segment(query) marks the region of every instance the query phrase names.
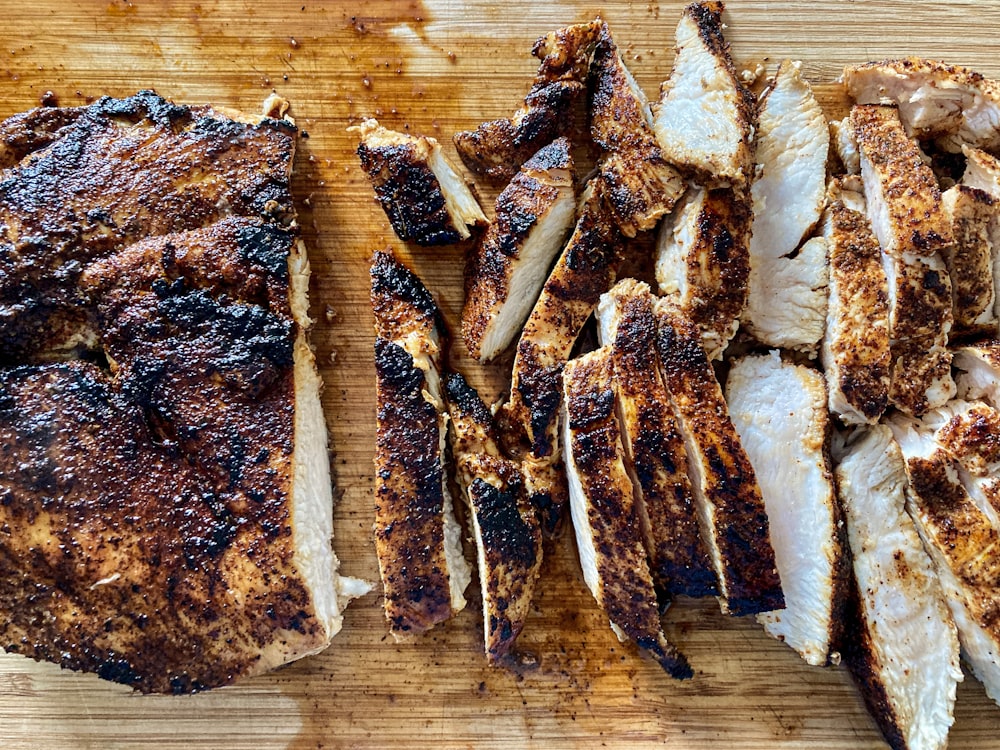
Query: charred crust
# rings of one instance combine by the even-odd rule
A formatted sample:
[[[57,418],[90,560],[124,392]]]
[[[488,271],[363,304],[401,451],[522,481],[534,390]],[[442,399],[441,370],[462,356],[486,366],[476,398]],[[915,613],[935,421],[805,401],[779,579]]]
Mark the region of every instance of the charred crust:
[[[502,490],[476,477],[468,490],[477,508],[477,518],[482,534],[482,541],[489,554],[507,565],[530,569],[537,563],[539,552],[537,531],[525,523],[518,510],[520,498],[523,492],[523,485],[519,479],[513,480]]]
[[[420,325],[426,326],[436,331],[439,336],[447,335],[446,324],[435,301],[420,279],[394,256],[391,248],[374,252],[370,269],[371,287],[371,299],[377,334],[389,339],[398,338],[405,329]]]
[[[468,384],[463,375],[454,371],[444,377],[445,390],[448,401],[457,407],[464,414],[480,425],[491,425],[493,421],[492,415],[480,397],[477,390]]]
[[[700,38],[713,55],[721,59],[729,59],[729,44],[725,41],[723,33],[722,14],[725,8],[723,2],[701,2],[688,5],[683,12],[692,19],[697,27]]]

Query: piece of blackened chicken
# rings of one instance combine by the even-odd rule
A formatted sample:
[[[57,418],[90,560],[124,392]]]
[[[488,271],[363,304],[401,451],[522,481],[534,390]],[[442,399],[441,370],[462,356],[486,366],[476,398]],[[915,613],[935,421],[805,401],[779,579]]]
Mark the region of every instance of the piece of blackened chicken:
[[[849,93],[858,103],[875,104],[887,99],[897,104],[908,134],[921,140],[934,140],[947,151],[959,153],[965,145],[990,150],[1000,149],[1000,84],[964,67],[912,57],[868,63],[845,68],[843,78]]]
[[[879,245],[864,214],[848,206],[847,191],[838,190],[823,216],[823,236],[826,241],[829,261],[829,292],[826,326],[821,348],[821,359],[826,375],[830,411],[846,424],[875,424],[888,406],[890,347],[888,312],[888,288]]]
[[[954,363],[957,372],[957,389],[959,397],[967,400],[983,399],[996,408],[1000,408],[1000,340],[990,340],[955,348]]]
[[[375,318],[376,414],[375,532],[376,548],[385,596],[385,610],[393,636],[398,640],[424,632],[465,607],[464,591],[471,578],[471,570],[462,553],[461,529],[456,520],[444,465],[447,423],[439,372],[445,327],[434,300],[417,277],[388,251],[376,252],[371,268],[371,300]]]
[[[645,95],[627,68],[606,24],[603,24],[595,50],[591,71],[590,126],[592,139],[604,150],[598,169],[607,186],[607,198],[614,219],[623,234],[631,238],[638,232],[652,229],[663,215],[668,213],[685,190],[686,184],[676,169],[665,161],[652,128],[652,115]]]
[[[424,246],[451,244],[471,237],[470,227],[486,225],[487,220],[473,193],[454,167],[444,155],[438,142],[432,137],[415,136],[387,129],[373,119],[365,119],[361,125],[348,129],[360,135],[361,142],[357,150],[363,170],[372,184],[377,198],[398,237]]]
[[[691,678],[693,673],[685,658],[664,635],[659,617],[656,595],[641,537],[640,526],[631,484],[623,463],[623,448],[616,418],[612,380],[613,368],[610,349],[605,347],[567,363],[564,375],[565,411],[563,430],[572,517],[582,569],[588,587],[611,621],[612,628],[621,640],[630,639],[656,659],[667,673],[678,679]]]
[[[665,159],[699,181],[714,181],[735,185],[748,184],[752,178],[753,144],[757,120],[755,98],[738,77],[723,34],[722,12],[725,6],[720,2],[701,2],[687,6],[675,30],[676,55],[670,76],[662,85],[658,104],[654,109],[654,129]]]
[[[785,604],[769,531],[769,521],[755,472],[730,418],[716,375],[705,353],[698,328],[669,300],[662,298],[653,306],[657,329],[657,348],[664,380],[677,423],[684,440],[693,493],[719,586],[720,602],[724,611],[733,615],[753,614],[781,609]]]
[[[552,264],[573,224],[575,216],[575,179],[569,141],[561,138],[544,147],[526,162],[496,200],[494,219],[475,248],[471,250],[466,260],[465,277],[465,302],[462,314],[462,332],[467,349],[473,357],[484,362],[493,359],[505,349],[519,332],[534,305]]]
[[[910,485],[908,508],[933,562],[957,627],[963,658],[994,701],[1000,700],[1000,533],[963,487],[955,465],[934,439],[932,431],[915,421],[898,415],[890,420],[889,424],[904,456]]]
[[[445,387],[452,427],[452,450],[457,479],[465,492],[469,504],[477,549],[478,568],[483,601],[485,649],[488,660],[494,664],[508,654],[527,617],[542,558],[541,537],[538,519],[527,499],[519,465],[502,455],[492,415],[475,390],[458,373],[446,376]]]
[[[945,191],[942,196],[942,206],[951,223],[953,243],[945,249],[944,258],[952,285],[953,337],[997,335],[997,303],[994,274],[994,252],[992,230],[1000,215],[996,202],[988,192],[959,183]]]
[[[903,458],[888,426],[876,425],[854,432],[839,458],[835,476],[853,561],[856,612],[852,613],[843,642],[843,657],[883,735],[894,750],[944,749],[952,722],[957,682],[962,681],[957,630],[930,558],[906,509],[907,479]]]
[[[952,323],[951,285],[943,255],[952,241],[951,225],[943,208],[937,179],[922,158],[919,148],[904,132],[895,105],[856,105],[851,112],[851,123],[859,148],[868,215],[881,248],[889,294],[889,323],[891,343],[890,402],[904,413],[919,415],[944,403],[955,393],[950,367],[952,357],[946,346]]]
[[[662,377],[656,347],[656,326],[653,311],[654,299],[647,284],[631,279],[624,279],[603,295],[596,311],[600,343],[611,347],[611,356],[614,369],[614,392],[626,466],[632,483],[638,515],[654,582],[662,595],[710,596],[718,593],[715,572],[702,536],[688,471],[688,458]]]
[[[839,646],[847,581],[844,550],[830,464],[825,450],[829,425],[826,391],[822,374],[808,367],[783,362],[778,352],[744,357],[733,362],[726,383],[726,396],[731,418],[756,474],[767,511],[771,540],[784,594],[785,608],[756,615],[766,631],[798,652],[807,663],[821,667],[840,658],[834,649]]]
[[[503,417],[513,432],[525,436],[527,445],[523,465],[528,494],[540,514],[543,531],[550,536],[559,529],[566,502],[565,484],[562,470],[558,421],[562,396],[562,372],[580,333],[604,292],[614,283],[622,255],[624,241],[611,216],[603,180],[596,177],[585,190],[576,227],[545,283],[518,341],[513,367],[510,398],[503,409]]]
[[[533,85],[522,106],[512,117],[486,122],[474,130],[459,132],[454,137],[455,146],[464,163],[473,172],[498,183],[510,180],[522,164],[540,149],[558,137],[569,135],[574,118],[573,106],[585,90],[592,50],[603,24],[596,21],[561,28],[537,40],[531,53],[541,60]]]

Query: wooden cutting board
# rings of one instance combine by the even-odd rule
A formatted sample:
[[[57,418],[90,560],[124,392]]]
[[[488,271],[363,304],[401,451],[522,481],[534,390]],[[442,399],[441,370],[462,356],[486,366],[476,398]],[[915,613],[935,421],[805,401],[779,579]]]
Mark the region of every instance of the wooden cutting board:
[[[62,105],[82,104],[102,94],[125,95],[149,86],[175,101],[216,103],[255,111],[272,88],[289,99],[303,134],[295,181],[302,225],[312,256],[314,339],[323,376],[337,487],[336,546],[347,574],[377,579],[372,540],[373,368],[367,266],[371,251],[392,243],[438,296],[446,317],[454,323],[461,307],[462,247],[419,250],[395,241],[357,166],[347,126],[363,115],[377,115],[389,126],[437,136],[449,146],[452,132],[512,112],[529,85],[536,63],[528,54],[534,39],[550,29],[601,14],[609,23],[637,79],[652,97],[671,66],[673,29],[682,3],[618,0],[493,3],[480,0],[358,0],[351,2],[212,0],[93,0],[1,0],[0,10],[0,117],[30,108],[51,91]],[[15,656],[0,656],[0,748],[269,748],[518,747],[837,748],[884,746],[845,670],[809,668],[789,649],[765,636],[752,620],[724,618],[713,600],[677,603],[665,617],[669,635],[689,657],[697,675],[689,682],[675,683],[631,647],[617,642],[586,590],[568,536],[549,551],[536,604],[520,641],[521,657],[505,669],[489,669],[482,655],[477,592],[461,616],[412,644],[396,645],[388,635],[378,592],[351,605],[342,632],[327,652],[235,686],[192,697],[141,697],[118,686]],[[737,63],[774,65],[784,57],[801,59],[824,104],[833,112],[844,103],[834,81],[845,63],[910,53],[942,58],[1000,77],[996,32],[1000,25],[998,2],[732,2],[728,10],[729,36]],[[960,687],[951,744],[955,750],[1000,747],[1000,711],[970,676]],[[490,369],[471,365],[457,346],[454,359],[489,399],[503,391],[509,359]],[[488,206],[496,193],[483,189]]]

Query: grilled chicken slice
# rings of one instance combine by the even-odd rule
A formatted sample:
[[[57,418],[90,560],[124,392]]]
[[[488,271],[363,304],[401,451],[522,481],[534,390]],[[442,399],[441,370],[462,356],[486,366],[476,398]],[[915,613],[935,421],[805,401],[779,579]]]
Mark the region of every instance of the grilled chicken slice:
[[[836,468],[836,481],[852,556],[858,611],[844,640],[844,660],[858,684],[869,709],[893,750],[944,749],[952,722],[957,682],[962,680],[956,627],[933,566],[911,519],[905,510],[907,481],[903,459],[888,427],[879,424],[854,432]]]
[[[990,340],[958,347],[954,351],[954,364],[957,371],[957,391],[960,398],[970,400],[984,399],[995,408],[1000,408],[1000,340]]]
[[[756,615],[766,632],[790,646],[810,665],[822,666],[840,657],[833,650],[839,642],[847,580],[840,520],[826,447],[829,422],[826,391],[822,375],[807,367],[783,362],[777,350],[767,355],[749,356],[734,361],[726,383],[726,396],[732,421],[757,476],[769,520],[770,536],[784,594],[785,608]]]
[[[988,695],[996,701],[1000,701],[1000,533],[969,496],[960,481],[955,467],[934,440],[931,432],[900,416],[895,416],[889,424],[905,458],[910,487],[908,510],[932,559],[957,627],[964,660],[983,684]]]
[[[541,538],[538,520],[525,495],[524,484],[518,464],[506,458],[501,452],[492,415],[478,395],[458,373],[446,377],[445,386],[452,428],[452,449],[457,479],[464,490],[469,504],[477,549],[478,568],[483,601],[485,652],[490,663],[496,663],[508,654],[527,617],[542,559]]]
[[[653,296],[645,283],[625,278],[603,296],[597,309],[600,342],[611,347],[616,412],[621,432],[626,467],[632,483],[637,511],[654,581],[658,590],[667,596],[684,595],[696,597],[716,595],[718,591],[714,569],[700,529],[687,467],[688,459],[663,381],[656,351],[656,327],[653,315]]]
[[[853,135],[853,130],[850,125],[849,118],[845,118],[841,120],[831,120],[829,124],[831,144],[847,175],[860,175],[860,157],[857,144]]]
[[[889,321],[892,363],[891,367],[890,402],[905,413],[919,415],[944,403],[955,393],[950,371],[950,355],[946,347],[951,324],[951,284],[942,256],[952,241],[951,230],[934,174],[923,161],[918,147],[905,135],[895,107],[883,105],[858,105],[851,110],[851,122],[861,155],[861,167],[870,222],[881,246],[889,293]]]
[[[592,68],[592,88],[590,98],[590,127],[592,138],[604,151],[598,170],[607,184],[607,198],[617,225],[625,236],[634,237],[638,231],[651,230],[663,215],[668,213],[685,190],[685,182],[675,168],[664,160],[652,128],[652,117],[647,99],[626,66],[606,24],[603,24],[595,49]]]
[[[742,83],[737,74],[723,35],[723,2],[708,1],[687,5],[677,26],[675,35],[676,55],[670,76],[661,86],[660,98],[654,113],[654,130],[666,160],[701,181],[717,181],[739,186],[750,182],[753,157],[753,142],[757,118],[755,97]]]
[[[521,333],[514,360],[510,398],[503,408],[503,418],[513,430],[527,437],[527,450],[523,466],[529,497],[540,513],[544,532],[553,535],[560,526],[567,497],[561,469],[560,434],[558,424],[562,390],[562,371],[576,341],[602,294],[613,285],[622,256],[623,239],[612,220],[603,181],[598,177],[589,184],[581,201],[580,215],[573,233],[549,276]]]
[[[845,190],[827,208],[823,222],[823,235],[827,243],[829,262],[829,290],[826,329],[821,349],[821,360],[826,374],[830,411],[846,424],[875,424],[886,409],[888,402],[890,351],[887,280],[882,266],[880,249],[866,216],[844,204]]]
[[[592,49],[603,26],[599,20],[587,23],[569,26],[552,32],[536,41],[531,54],[541,60],[534,82],[521,107],[512,117],[486,122],[474,130],[459,132],[454,137],[454,143],[461,158],[470,170],[492,181],[502,183],[514,177],[521,165],[540,149],[558,137],[568,135],[573,121],[573,105],[585,90]]]
[[[966,166],[961,180],[962,184],[985,191],[996,201],[1000,201],[1000,160],[993,156],[979,149],[964,146],[963,153],[966,158]]]
[[[611,622],[612,628],[622,641],[629,639],[656,659],[666,672],[676,679],[691,678],[693,673],[684,656],[665,638],[659,618],[656,596],[642,541],[631,483],[623,463],[623,451],[619,428],[615,416],[612,382],[613,367],[610,349],[605,347],[567,363],[564,374],[565,412],[563,434],[572,518],[585,582]]]
[[[496,200],[495,217],[478,244],[467,257],[465,273],[465,303],[462,315],[462,333],[470,355],[484,362],[493,359],[509,345],[524,323],[575,218],[575,181],[569,141],[562,137],[541,149],[525,163]]]
[[[670,297],[701,330],[702,342],[710,360],[721,359],[722,353],[736,332],[747,301],[749,276],[751,272],[748,246],[752,216],[749,191],[746,187],[706,188],[693,184],[673,213],[662,222],[658,235],[655,273],[660,292]]]
[[[781,609],[785,604],[769,532],[769,523],[759,485],[753,468],[733,425],[714,371],[705,354],[697,327],[669,300],[662,298],[653,306],[657,329],[657,348],[664,380],[677,423],[684,440],[694,497],[717,577],[723,611],[733,615],[753,614]]]
[[[471,570],[462,553],[461,529],[456,520],[444,465],[447,422],[438,368],[445,326],[433,299],[418,278],[390,253],[382,250],[374,255],[371,271],[371,297],[375,321],[376,406],[375,541],[385,596],[385,611],[393,636],[398,640],[422,633],[465,607],[464,591],[471,578]]]
[[[451,244],[472,236],[469,227],[487,225],[487,220],[475,196],[442,151],[435,138],[410,135],[387,129],[373,119],[365,119],[361,125],[347,129],[360,135],[361,142],[357,150],[363,170],[372,184],[377,198],[398,237],[405,241],[411,240],[422,246]]]
[[[913,57],[862,64],[845,68],[843,78],[849,93],[858,103],[871,104],[887,99],[898,105],[902,122],[911,136],[923,140],[935,140],[947,151],[959,153],[965,145],[991,150],[1000,148],[1000,84],[966,68]]]
[[[945,251],[944,258],[952,285],[953,337],[997,334],[997,296],[995,291],[993,246],[991,240],[991,225],[995,224],[1000,216],[994,200],[986,191],[960,184],[947,189],[942,196],[942,206],[951,223],[953,242]]]

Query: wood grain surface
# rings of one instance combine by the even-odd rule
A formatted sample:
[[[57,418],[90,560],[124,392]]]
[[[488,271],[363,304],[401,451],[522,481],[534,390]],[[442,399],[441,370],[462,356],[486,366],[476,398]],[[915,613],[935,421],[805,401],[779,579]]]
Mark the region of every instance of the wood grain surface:
[[[536,62],[528,54],[534,39],[552,28],[601,14],[608,22],[634,73],[651,97],[670,70],[673,31],[682,3],[464,0],[317,2],[313,0],[133,0],[0,0],[0,117],[27,109],[51,91],[64,106],[150,87],[179,102],[210,102],[255,111],[272,88],[292,101],[292,113],[304,131],[295,182],[304,234],[312,256],[314,339],[323,376],[337,488],[336,546],[347,574],[377,579],[372,539],[373,369],[367,266],[372,251],[391,243],[425,280],[454,324],[461,306],[462,246],[423,250],[396,242],[357,167],[347,126],[362,115],[378,115],[385,125],[437,136],[448,145],[452,132],[512,112],[528,86]],[[550,548],[537,601],[520,642],[521,656],[500,670],[486,667],[475,586],[466,612],[413,644],[397,645],[388,637],[378,592],[352,604],[343,631],[325,653],[235,686],[192,697],[140,697],[118,686],[15,656],[0,656],[0,748],[295,748],[492,747],[865,748],[885,746],[844,669],[807,667],[791,650],[765,636],[752,620],[723,617],[714,601],[678,602],[665,617],[668,634],[687,654],[697,674],[690,682],[674,683],[652,662],[617,641],[585,588],[568,535]],[[905,53],[942,58],[1000,77],[996,35],[1000,25],[1000,2],[755,2],[731,0],[728,11],[729,36],[737,63],[774,65],[783,57],[797,58],[831,112],[844,105],[835,81],[843,64]],[[952,749],[1000,748],[1000,711],[970,676],[959,688]],[[456,344],[454,360],[490,400],[503,391],[509,359],[492,368],[473,367]],[[483,189],[484,206],[496,193]]]

